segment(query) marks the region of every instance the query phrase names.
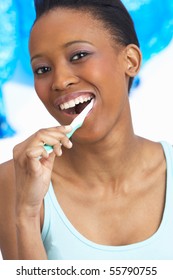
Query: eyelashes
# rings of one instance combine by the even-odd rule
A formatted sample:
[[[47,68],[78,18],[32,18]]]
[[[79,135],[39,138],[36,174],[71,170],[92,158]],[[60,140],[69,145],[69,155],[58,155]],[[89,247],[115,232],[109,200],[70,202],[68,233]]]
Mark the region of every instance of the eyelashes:
[[[89,55],[90,53],[86,51],[82,51],[75,53],[70,59],[71,62],[75,61],[73,62],[80,60],[85,57]]]
[[[75,63],[82,62],[83,59],[90,55],[91,55],[91,53],[87,51],[79,51],[77,52],[71,56],[70,56],[69,60],[71,63]],[[43,75],[51,71],[53,69],[49,66],[46,66],[42,65],[40,66],[34,68],[36,69],[33,69],[34,74],[38,76]]]
[[[51,67],[43,66],[39,67],[34,70],[34,72],[36,75],[41,75],[51,71]]]

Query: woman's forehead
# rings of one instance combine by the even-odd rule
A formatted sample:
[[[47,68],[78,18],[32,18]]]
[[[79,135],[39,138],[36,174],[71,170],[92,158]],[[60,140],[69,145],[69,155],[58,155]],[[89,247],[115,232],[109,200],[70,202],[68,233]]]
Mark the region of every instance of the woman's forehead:
[[[60,40],[64,40],[64,44],[68,40],[72,41],[77,40],[90,41],[98,39],[103,34],[106,40],[109,37],[111,37],[109,32],[107,30],[103,25],[101,21],[95,19],[92,14],[83,11],[79,11],[72,9],[62,9],[58,8],[48,12],[38,19],[33,27],[31,34],[31,42],[42,40],[46,41],[51,39],[56,40],[57,37]]]
[[[85,25],[85,29],[89,26],[96,27],[101,29],[104,28],[104,24],[102,20],[101,19],[97,19],[91,11],[87,10],[81,10],[66,8],[55,8],[51,10],[42,15],[35,23],[33,27],[34,30],[35,25],[43,25],[48,27],[50,25],[55,24],[57,23],[62,25],[64,29],[64,30],[69,28],[70,24],[74,26],[77,26],[77,30],[81,28],[79,27]],[[76,30],[75,28],[74,33]]]

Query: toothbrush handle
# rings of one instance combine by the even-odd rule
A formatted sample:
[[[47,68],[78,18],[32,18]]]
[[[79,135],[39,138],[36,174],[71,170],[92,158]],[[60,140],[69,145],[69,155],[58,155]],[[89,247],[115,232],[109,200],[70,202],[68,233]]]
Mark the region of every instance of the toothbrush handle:
[[[44,149],[48,152],[46,153],[51,153],[53,150],[53,146],[52,146],[45,144],[44,145]]]
[[[72,131],[71,131],[65,135],[69,138],[70,138],[77,129],[81,127],[81,124],[79,124],[74,127],[73,127]],[[47,152],[47,153],[51,153],[53,150],[53,146],[52,146],[45,144],[44,143],[44,147]]]
[[[72,128],[72,131],[71,131],[65,135],[69,138],[70,138],[76,130],[82,126],[81,122],[80,124],[79,124]]]

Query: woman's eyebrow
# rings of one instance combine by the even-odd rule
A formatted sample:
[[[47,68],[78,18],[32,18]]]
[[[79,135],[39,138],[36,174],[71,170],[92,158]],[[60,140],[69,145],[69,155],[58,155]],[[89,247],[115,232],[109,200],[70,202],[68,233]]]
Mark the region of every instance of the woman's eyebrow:
[[[68,47],[74,44],[82,43],[86,43],[92,45],[92,46],[94,45],[90,42],[85,40],[73,40],[75,41],[66,42],[68,43],[64,44],[64,47]]]
[[[72,45],[82,43],[88,44],[92,46],[94,46],[91,42],[84,40],[76,40],[68,42],[63,45],[63,48],[67,48],[71,46]],[[36,54],[38,55],[34,55],[31,59],[31,63],[34,59],[42,57],[42,54]]]
[[[38,55],[34,55],[33,58],[32,56],[30,61],[31,63],[34,59],[42,57],[42,54],[36,54]]]

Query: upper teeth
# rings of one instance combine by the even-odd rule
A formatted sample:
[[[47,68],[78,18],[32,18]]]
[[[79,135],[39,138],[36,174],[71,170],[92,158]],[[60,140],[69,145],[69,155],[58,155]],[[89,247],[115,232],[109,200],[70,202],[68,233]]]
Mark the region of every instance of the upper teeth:
[[[94,97],[90,96],[89,97],[83,96],[79,96],[81,97],[78,97],[74,99],[69,101],[62,104],[60,104],[60,109],[62,110],[75,107],[76,104],[77,106],[77,104],[86,102],[92,99]]]

